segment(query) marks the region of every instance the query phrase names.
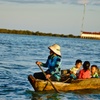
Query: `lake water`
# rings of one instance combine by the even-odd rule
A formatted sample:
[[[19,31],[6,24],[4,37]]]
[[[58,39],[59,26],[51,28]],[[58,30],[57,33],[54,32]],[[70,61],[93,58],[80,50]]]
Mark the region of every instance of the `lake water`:
[[[40,61],[45,62],[49,54],[48,46],[49,46],[55,43],[59,44],[61,46],[62,58],[62,66],[61,64],[62,69],[67,69],[72,67],[73,66],[74,66],[76,59],[80,59],[84,62],[86,60],[90,61],[91,64],[95,64],[99,66],[100,69],[100,40],[79,39],[69,38],[52,37],[36,36],[22,35],[6,34],[0,34],[0,100],[100,100],[100,92],[96,91],[79,91],[62,93],[38,92],[34,92],[34,90],[28,81],[27,76],[36,72],[41,71],[35,63],[37,60]]]

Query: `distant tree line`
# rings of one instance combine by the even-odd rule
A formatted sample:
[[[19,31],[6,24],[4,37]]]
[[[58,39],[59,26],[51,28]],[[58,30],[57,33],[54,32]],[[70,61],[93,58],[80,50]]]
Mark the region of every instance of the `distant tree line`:
[[[35,32],[27,30],[16,30],[4,29],[0,29],[0,33],[4,33],[13,34],[19,34],[28,35],[32,35],[45,36],[50,36],[61,37],[65,37],[76,38],[80,38],[80,36],[75,36],[72,34],[66,35],[62,34],[58,34],[46,33],[41,32],[37,31]]]

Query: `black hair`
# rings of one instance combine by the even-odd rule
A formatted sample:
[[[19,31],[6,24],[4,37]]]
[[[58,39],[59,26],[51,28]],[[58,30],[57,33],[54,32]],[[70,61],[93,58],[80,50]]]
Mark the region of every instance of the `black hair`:
[[[83,64],[83,68],[86,72],[88,70],[90,66],[90,62],[89,61],[85,61]]]
[[[79,59],[77,59],[75,63],[76,64],[81,63],[83,62]]]
[[[99,69],[97,65],[91,65],[91,68],[94,67],[98,70],[96,71],[99,71]]]

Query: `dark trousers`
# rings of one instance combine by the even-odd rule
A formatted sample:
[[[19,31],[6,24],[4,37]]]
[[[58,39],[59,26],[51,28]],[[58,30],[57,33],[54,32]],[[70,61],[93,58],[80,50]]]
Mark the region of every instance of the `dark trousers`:
[[[45,76],[42,72],[36,72],[38,73],[34,73],[33,76],[37,79],[47,80]],[[50,78],[51,81],[58,81],[56,77],[52,76]],[[44,72],[47,74],[48,74],[48,71]]]
[[[46,79],[46,78],[44,74],[42,73],[44,72],[36,72],[38,73],[34,73],[33,76],[37,79],[47,80]]]

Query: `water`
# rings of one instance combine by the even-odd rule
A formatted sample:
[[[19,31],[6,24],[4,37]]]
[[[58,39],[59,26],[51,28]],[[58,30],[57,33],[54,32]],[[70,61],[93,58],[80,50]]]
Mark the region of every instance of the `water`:
[[[62,93],[38,92],[34,92],[33,88],[32,87],[28,81],[27,77],[29,74],[33,74],[34,72],[41,71],[35,63],[37,60],[40,61],[45,62],[49,53],[48,46],[53,45],[51,44],[57,43],[61,46],[62,58],[62,69],[69,68],[70,68],[75,65],[74,64],[76,60],[76,59],[80,59],[84,62],[85,60],[89,60],[91,64],[95,64],[99,66],[100,69],[100,40],[77,39],[67,38],[50,37],[38,36],[20,35],[6,34],[0,34],[0,100],[81,100],[100,100],[100,93],[95,90],[96,91],[79,91]]]

